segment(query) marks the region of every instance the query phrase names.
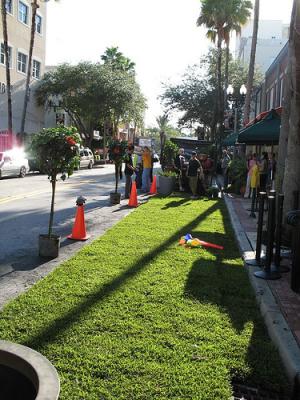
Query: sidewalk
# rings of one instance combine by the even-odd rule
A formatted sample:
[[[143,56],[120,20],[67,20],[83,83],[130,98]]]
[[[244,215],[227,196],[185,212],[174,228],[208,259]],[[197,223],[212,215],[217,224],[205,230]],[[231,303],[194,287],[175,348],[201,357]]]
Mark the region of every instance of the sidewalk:
[[[282,277],[277,280],[269,281],[257,278],[252,274],[260,268],[249,266],[245,264],[253,287],[270,335],[274,343],[278,348],[287,371],[292,383],[300,373],[300,295],[292,291],[290,287],[290,272],[282,273]],[[238,243],[244,259],[255,258],[257,219],[249,217],[251,205],[251,200],[242,198],[228,193],[224,198],[229,212]],[[286,264],[290,265],[290,259],[285,259]]]

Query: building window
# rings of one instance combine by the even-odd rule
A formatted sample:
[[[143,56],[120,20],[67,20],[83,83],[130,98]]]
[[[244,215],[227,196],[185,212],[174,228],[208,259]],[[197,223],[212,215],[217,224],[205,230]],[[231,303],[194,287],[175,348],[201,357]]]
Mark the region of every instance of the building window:
[[[280,89],[279,96],[279,106],[282,106],[284,93],[284,79],[283,77],[280,81],[279,88],[280,88],[279,91]]]
[[[4,44],[2,43],[1,42],[0,59],[0,64],[5,65],[6,63],[5,64],[5,59]],[[11,69],[12,52],[12,48],[10,47],[8,47],[9,59],[9,65]]]
[[[42,17],[38,15],[36,15],[35,22],[35,31],[40,34],[42,34]]]
[[[273,108],[274,106],[274,86],[270,91],[269,105],[269,109]]]
[[[18,52],[18,57],[17,68],[18,72],[21,72],[26,74],[27,66],[27,55],[24,54],[20,52]]]
[[[32,76],[37,79],[40,79],[41,67],[41,63],[35,60],[33,60]]]
[[[6,9],[7,13],[12,14],[13,12],[13,7],[12,0],[6,0]]]
[[[27,5],[20,1],[19,2],[19,21],[25,23],[23,24],[28,24],[28,12],[29,10]]]

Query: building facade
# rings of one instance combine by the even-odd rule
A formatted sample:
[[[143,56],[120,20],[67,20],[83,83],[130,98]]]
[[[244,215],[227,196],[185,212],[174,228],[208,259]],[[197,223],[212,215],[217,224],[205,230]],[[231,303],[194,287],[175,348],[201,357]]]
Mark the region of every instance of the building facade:
[[[12,93],[13,131],[17,134],[20,130],[24,100],[26,77],[28,66],[28,60],[30,41],[32,10],[30,1],[24,0],[6,0],[7,16],[10,72],[11,77]],[[46,3],[39,2],[35,24],[35,40],[33,52],[30,89],[30,95],[27,110],[25,129],[26,133],[38,132],[44,125],[44,108],[36,105],[34,94],[35,87],[45,71],[46,22]],[[3,38],[3,27],[1,19],[0,24],[0,42],[1,46],[0,59],[0,131],[7,129],[7,104],[6,81],[6,71]]]
[[[255,117],[262,112],[270,110],[274,108],[282,107],[288,64],[288,42],[286,42],[285,46],[284,46],[268,69],[265,74],[265,79],[257,90],[255,94],[254,115],[251,117]]]
[[[258,35],[256,51],[256,64],[264,74],[266,72],[275,59],[277,55],[285,45],[288,39],[289,31],[289,25],[283,24],[283,22],[279,20],[260,20],[259,23]],[[253,29],[253,20],[250,20],[246,25],[242,27],[241,34],[236,41],[236,57],[243,61],[244,63],[248,64],[250,59],[251,48]]]

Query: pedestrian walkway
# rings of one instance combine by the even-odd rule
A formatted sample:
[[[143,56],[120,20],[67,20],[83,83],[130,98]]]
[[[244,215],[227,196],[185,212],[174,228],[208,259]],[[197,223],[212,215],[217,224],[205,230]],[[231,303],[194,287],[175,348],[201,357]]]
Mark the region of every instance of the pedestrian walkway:
[[[268,281],[254,277],[253,272],[260,269],[257,267],[253,267],[245,265],[249,273],[250,280],[253,286],[271,337],[277,346],[287,370],[288,374],[293,381],[300,372],[300,294],[293,292],[290,286],[290,272],[282,273],[282,277],[278,280]],[[241,251],[244,259],[250,258],[254,258],[256,245],[257,218],[250,218],[251,200],[230,194],[226,194],[224,198],[230,215],[239,245]],[[287,258],[283,261],[289,266],[291,260]]]

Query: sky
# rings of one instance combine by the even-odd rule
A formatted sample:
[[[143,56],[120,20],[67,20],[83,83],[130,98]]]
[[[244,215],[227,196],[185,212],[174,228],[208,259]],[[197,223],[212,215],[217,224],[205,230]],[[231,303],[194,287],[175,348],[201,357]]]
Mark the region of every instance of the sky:
[[[155,118],[164,113],[158,97],[162,92],[162,83],[173,82],[177,81],[189,65],[197,64],[201,56],[207,52],[210,43],[205,36],[205,29],[196,26],[196,20],[200,13],[200,0],[61,0],[57,2],[51,0],[47,5],[48,12],[47,19],[46,65],[55,65],[65,62],[75,64],[81,61],[97,62],[108,47],[117,46],[122,53],[136,64],[137,79],[148,102],[148,109],[145,116],[146,126],[156,126]],[[292,5],[292,0],[260,0],[260,19],[276,19],[289,23]]]

